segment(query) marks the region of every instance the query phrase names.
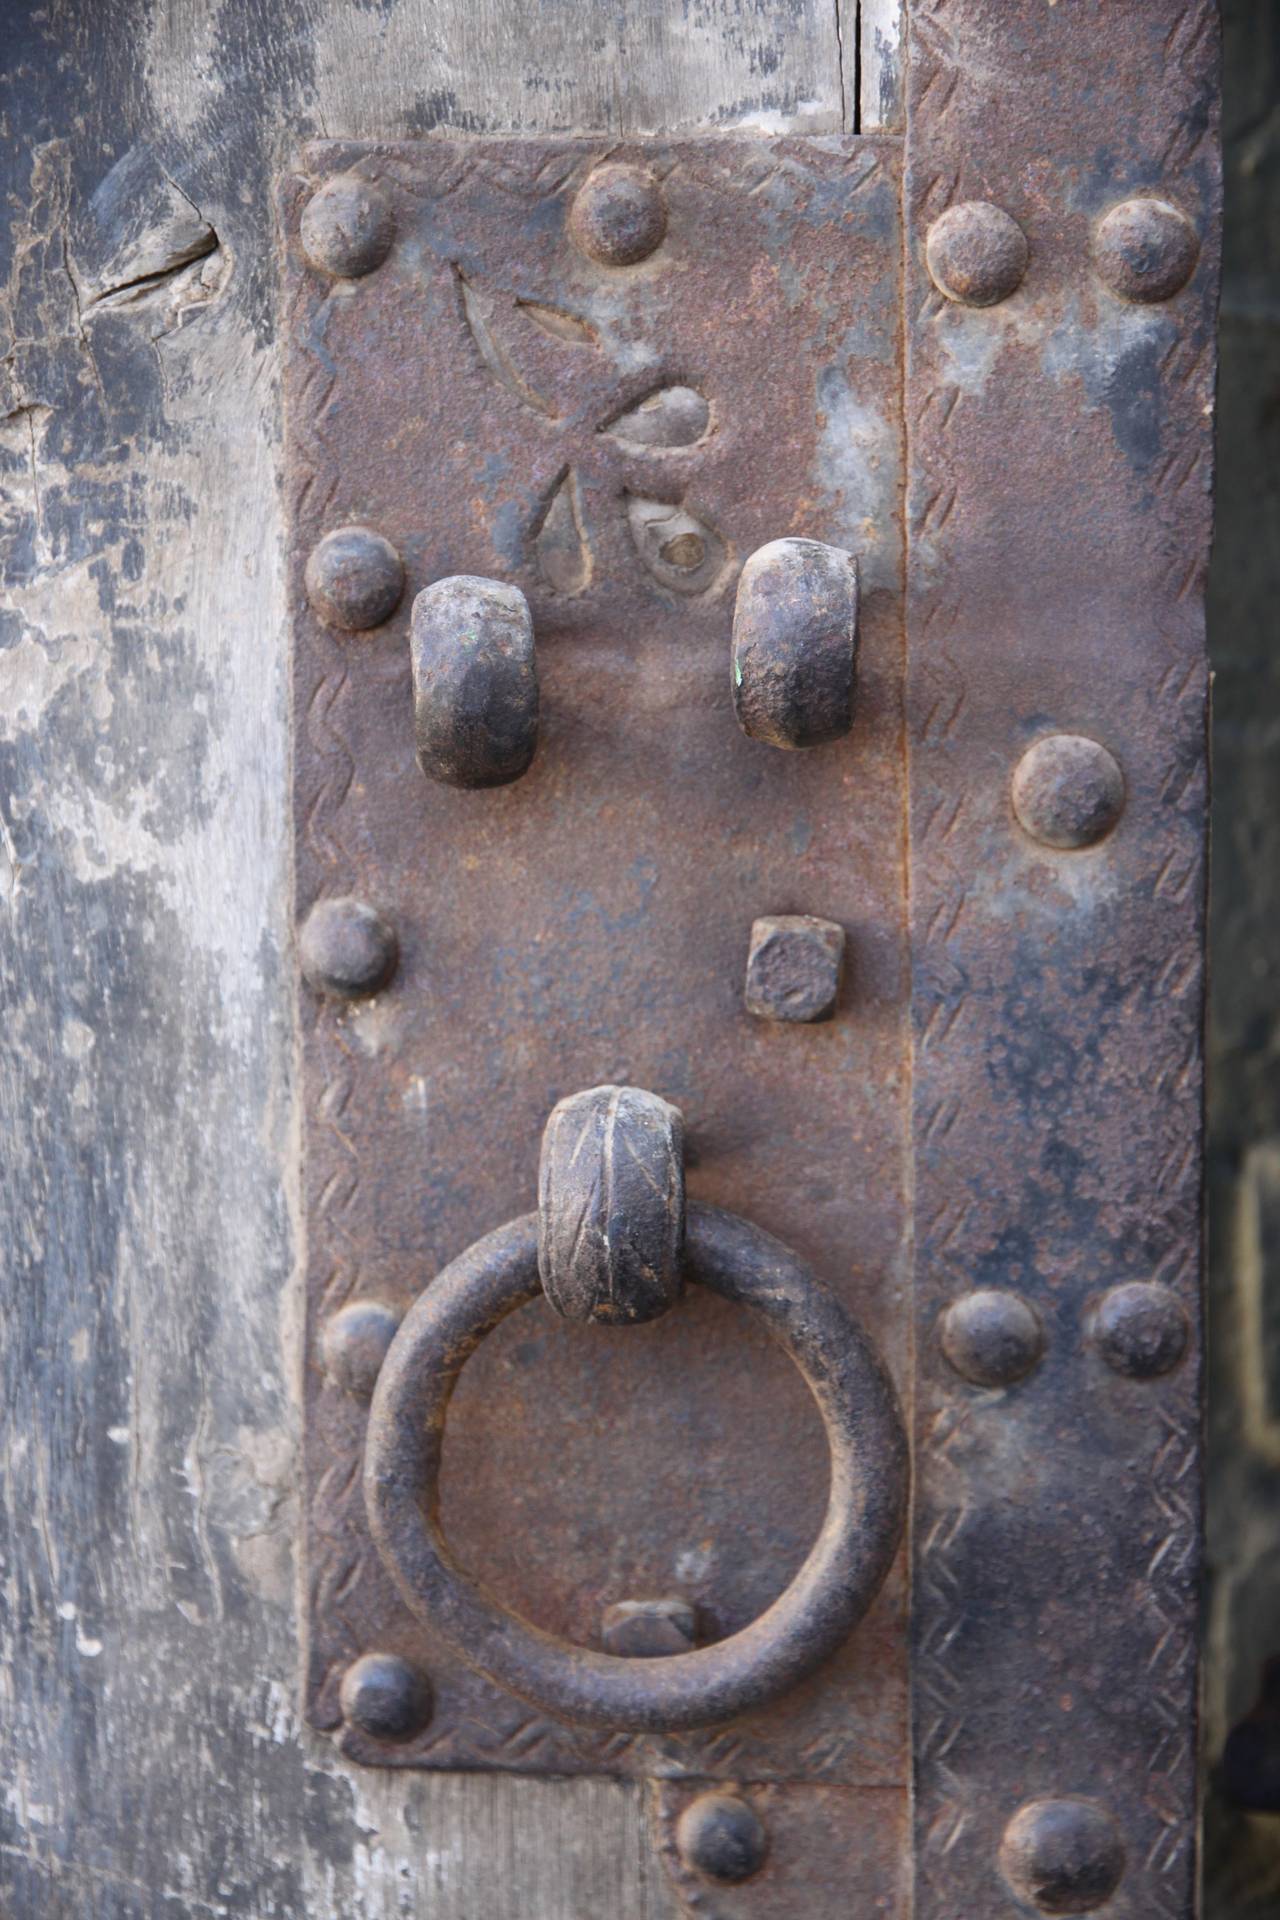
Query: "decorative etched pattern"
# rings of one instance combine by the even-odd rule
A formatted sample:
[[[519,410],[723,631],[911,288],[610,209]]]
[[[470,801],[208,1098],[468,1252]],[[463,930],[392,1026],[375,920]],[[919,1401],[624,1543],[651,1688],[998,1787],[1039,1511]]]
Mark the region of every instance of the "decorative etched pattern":
[[[306,1332],[308,1361],[323,1319],[360,1293],[360,1239],[352,1224],[361,1181],[360,1147],[347,1115],[352,1093],[352,1058],[341,1003],[317,1000],[309,1050],[316,1079],[312,1108],[317,1124],[309,1143],[310,1201],[309,1259],[312,1271]],[[296,681],[312,779],[298,795],[307,902],[347,890],[352,859],[344,841],[345,805],[355,777],[355,758],[343,725],[349,672],[343,647],[311,613],[302,590],[299,562],[295,591],[299,620],[306,625],[307,645],[297,653]],[[311,1683],[321,1723],[332,1724],[331,1698],[342,1666],[362,1650],[359,1632],[348,1614],[348,1602],[359,1583],[360,1554],[352,1549],[352,1524],[361,1506],[359,1455],[331,1461],[311,1489],[306,1553],[309,1620],[324,1623],[324,1637],[309,1649],[321,1667]],[[341,471],[330,428],[339,382],[338,370],[324,347],[327,296],[299,332],[292,362],[291,425],[293,453],[288,511],[293,529],[322,530],[339,514]]]
[[[571,468],[566,468],[558,477],[533,536],[533,542],[542,579],[555,592],[569,597],[585,590],[591,578],[591,551],[584,528],[577,477]]]
[[[1197,1647],[1188,1616],[1195,1603],[1200,1531],[1198,1430],[1160,1408],[1158,1415],[1160,1435],[1150,1475],[1154,1522],[1147,1540],[1143,1602],[1152,1642],[1147,1671],[1159,1730],[1147,1755],[1144,1787],[1157,1829],[1146,1859],[1154,1901],[1150,1911],[1169,1920],[1181,1920],[1187,1910],[1187,1889],[1194,1885],[1195,1826],[1187,1806],[1189,1775],[1195,1763],[1193,1703],[1197,1684]]]
[[[456,316],[458,350],[504,420],[518,417],[530,451],[519,538],[544,587],[567,602],[591,592],[604,565],[653,577],[682,597],[707,592],[729,575],[727,537],[684,503],[695,473],[716,461],[722,401],[699,365],[645,382],[645,368],[662,369],[661,345],[632,339],[615,362],[601,316],[559,296],[552,275],[507,276],[462,248],[444,251],[441,300]],[[901,1719],[888,1734],[850,1717],[834,1728],[813,1705],[780,1727],[768,1719],[663,1739],[578,1729],[552,1721],[479,1679],[423,1639],[397,1598],[368,1538],[361,1487],[364,1411],[309,1368],[307,1591],[310,1630],[308,1708],[313,1724],[338,1729],[337,1682],[346,1663],[374,1643],[411,1649],[431,1671],[438,1711],[422,1735],[389,1749],[344,1726],[339,1743],[353,1758],[381,1765],[771,1780],[805,1777],[901,1784]],[[334,317],[353,296],[320,286],[294,255],[287,402],[296,635],[298,897],[301,906],[370,874],[368,720],[371,684],[393,685],[391,650],[327,630],[307,610],[301,563],[315,538],[348,515],[376,516],[380,479],[360,470],[343,432],[365,402],[360,369],[334,357]],[[386,1277],[367,1271],[364,1257],[381,1178],[372,1144],[367,1025],[340,1004],[305,997],[302,1004],[307,1130],[305,1160],[309,1278],[308,1359],[322,1318]],[[327,146],[323,169],[361,171],[420,204],[424,223],[454,216],[464,227],[473,195],[495,195],[532,208],[571,190],[586,164],[584,143],[567,142],[561,151],[430,141],[417,150]],[[882,152],[791,142],[724,142],[722,157],[685,150],[672,162],[732,193],[758,195],[762,221],[775,228],[812,183],[842,182],[850,197],[895,185]],[[402,540],[411,593],[423,571],[413,529],[385,528]],[[285,187],[285,226],[292,235],[307,181]]]
[[[1195,1879],[1195,1578],[1199,1549],[1198,1384],[1193,1365],[1147,1392],[1104,1381],[1088,1343],[1088,1298],[1110,1268],[1168,1283],[1192,1309],[1198,1292],[1205,684],[1202,619],[1211,451],[1216,128],[1212,111],[1215,8],[1200,0],[1158,18],[1136,2],[1109,11],[1105,51],[1061,10],[977,0],[912,0],[907,125],[909,663],[919,1378],[913,1664],[919,1920],[1007,1911],[995,1861],[1002,1826],[1026,1795],[1122,1780],[1116,1812],[1134,1850],[1125,1887],[1136,1911],[1189,1920]],[[1114,336],[1154,363],[1142,438],[1110,432],[1080,290],[1092,274],[1088,217],[1039,204],[1027,181],[1063,177],[1100,116],[1119,198],[1139,183],[1194,213],[1204,246],[1198,279],[1168,308],[1114,316]],[[1027,739],[1008,728],[1009,715],[1106,737],[1129,769],[1131,814],[1109,851],[1042,864],[1043,896],[1016,894],[1017,834],[999,790]],[[1037,1378],[996,1398],[949,1377],[935,1347],[935,1319],[950,1298],[982,1283],[1025,1289],[1051,1322],[1049,1357]],[[950,203],[990,198],[1029,226],[1033,270],[1008,306],[960,316],[939,298],[919,264],[924,230]],[[1033,1572],[1007,1618],[987,1563],[1041,1538],[1020,1503],[1031,1491],[1064,1517],[1059,1593]],[[1073,599],[1071,553],[1091,509],[1076,496],[1081,474],[1107,522],[1108,559]],[[1048,636],[1027,594],[1001,593],[992,560],[1003,536],[1006,564],[1034,576],[1060,630]],[[1125,1602],[1089,1606],[1091,1553]],[[1053,393],[1055,355],[1084,374],[1069,407]],[[1046,445],[1019,403],[1018,382],[1038,381]],[[1021,1749],[1018,1704],[1043,1690],[1042,1722]],[[1095,628],[1115,620],[1112,656],[1075,624],[1084,605]],[[1035,526],[1013,489],[1043,506]],[[1127,602],[1115,583],[1143,581]],[[1056,451],[1080,435],[1070,463]]]

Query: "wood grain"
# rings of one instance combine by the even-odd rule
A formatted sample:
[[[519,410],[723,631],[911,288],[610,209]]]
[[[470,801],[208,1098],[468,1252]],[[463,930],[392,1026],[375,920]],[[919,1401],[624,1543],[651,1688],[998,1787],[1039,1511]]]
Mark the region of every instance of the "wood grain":
[[[349,1767],[296,1723],[296,1160],[287,838],[288,757],[272,180],[306,136],[540,129],[836,129],[844,122],[835,6],[632,0],[609,9],[496,0],[303,0],[222,8],[210,0],[66,0],[7,15],[5,187],[14,218],[0,245],[3,596],[0,600],[0,955],[6,1022],[0,1089],[6,1153],[3,1516],[0,1904],[8,1920],[302,1916],[653,1920],[672,1911],[635,1789],[622,1784],[381,1775]]]
[[[905,0],[862,0],[858,8],[858,54],[857,125],[860,132],[901,130],[904,99],[904,40]]]

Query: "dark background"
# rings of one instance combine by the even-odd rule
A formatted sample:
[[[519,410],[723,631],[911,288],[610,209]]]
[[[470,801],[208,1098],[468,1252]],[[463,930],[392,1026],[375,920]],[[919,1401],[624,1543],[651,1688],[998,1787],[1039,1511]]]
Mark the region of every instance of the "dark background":
[[[1280,0],[1223,0],[1226,209],[1219,410],[1217,534],[1209,597],[1210,650],[1214,668],[1214,832],[1212,885],[1209,1175],[1211,1383],[1205,1754],[1209,1770],[1205,1876],[1207,1920],[1280,1915],[1280,1811],[1247,1812],[1240,1803],[1280,1785],[1280,1702],[1270,1702],[1270,1724],[1257,1710],[1265,1661],[1280,1655],[1280,953],[1280,307]],[[1253,1712],[1247,1728],[1223,1755],[1230,1730]]]

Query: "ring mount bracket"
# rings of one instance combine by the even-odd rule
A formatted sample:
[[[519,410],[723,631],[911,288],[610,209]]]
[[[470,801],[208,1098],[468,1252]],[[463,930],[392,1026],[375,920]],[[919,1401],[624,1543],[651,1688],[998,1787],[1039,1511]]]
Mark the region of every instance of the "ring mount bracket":
[[[893,1385],[877,1353],[845,1308],[779,1243],[735,1216],[700,1207],[679,1221],[684,1263],[695,1280],[757,1315],[799,1369],[820,1411],[830,1453],[828,1505],[818,1537],[793,1581],[762,1617],[716,1644],[647,1663],[571,1647],[521,1621],[492,1598],[456,1563],[439,1527],[440,1475],[448,1404],[465,1362],[498,1323],[534,1298],[540,1266],[543,1290],[555,1284],[542,1259],[548,1221],[563,1209],[567,1196],[544,1178],[542,1220],[518,1219],[476,1243],[423,1292],[391,1344],[374,1395],[365,1454],[364,1491],[375,1543],[409,1608],[478,1672],[573,1724],[663,1734],[730,1721],[776,1699],[821,1665],[860,1621],[883,1583],[900,1538],[907,1497],[907,1447]],[[614,1157],[611,1120],[622,1104],[635,1109],[650,1097],[614,1088],[595,1090],[585,1103],[605,1120],[599,1131],[588,1119],[587,1184],[598,1191]],[[552,1163],[562,1145],[557,1112],[549,1126]],[[580,1192],[573,1188],[569,1210],[580,1217]],[[646,1225],[644,1190],[638,1195],[641,1229]],[[570,1114],[577,1133],[582,1103]]]
[[[301,994],[308,1310],[306,1396],[307,1713],[369,1765],[807,1782],[904,1790],[908,1776],[906,1598],[901,1554],[860,1622],[813,1675],[725,1724],[660,1732],[573,1724],[473,1670],[408,1604],[373,1543],[360,1480],[370,1400],[345,1386],[324,1329],[355,1302],[377,1302],[380,1340],[482,1232],[530,1207],[535,1143],[555,1104],[578,1089],[625,1082],[652,1089],[687,1117],[689,1206],[724,1208],[777,1237],[815,1272],[904,1380],[908,1340],[901,1286],[907,1025],[902,837],[900,186],[899,143],[890,137],[724,138],[613,144],[591,139],[316,143],[281,190],[288,298],[286,427],[295,596],[295,813],[299,913],[330,897],[368,906],[395,934],[397,960],[353,994]],[[803,1380],[754,1315],[679,1277],[656,1210],[652,1323],[575,1325],[535,1301],[500,1325],[466,1365],[450,1408],[440,1485],[444,1531],[462,1565],[555,1639],[599,1655],[609,1608],[659,1594],[688,1603],[710,1654],[774,1606],[819,1535],[828,1493],[827,1444]],[[857,694],[851,732],[798,753],[743,735],[736,717],[731,645],[737,579],[748,556],[789,535],[857,556]],[[509,784],[467,787],[423,776],[415,733],[412,620],[423,591],[460,578],[501,583],[525,596],[535,642],[537,751]],[[760,1021],[742,1000],[751,927],[765,914],[814,915],[845,930],[849,955],[836,1016],[814,1023]],[[307,599],[306,560],[328,532],[352,525],[387,544],[404,572],[400,599],[378,624],[335,626]],[[658,183],[666,223],[645,256],[615,263],[575,239],[569,211],[604,159],[643,167]],[[336,277],[307,256],[301,214],[318,189],[336,177],[363,179],[386,202],[393,239],[370,270]],[[395,1655],[429,1679],[433,1711],[420,1729],[385,1740],[343,1716],[342,1677],[368,1651]],[[591,1260],[562,1268],[591,1299],[608,1274]]]

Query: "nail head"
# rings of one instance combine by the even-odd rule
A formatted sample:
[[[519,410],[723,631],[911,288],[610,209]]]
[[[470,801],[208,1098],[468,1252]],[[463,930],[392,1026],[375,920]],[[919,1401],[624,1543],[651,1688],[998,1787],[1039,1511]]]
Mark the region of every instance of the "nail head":
[[[340,1703],[345,1720],[372,1737],[390,1740],[402,1740],[420,1731],[429,1722],[434,1704],[429,1682],[420,1670],[399,1655],[374,1651],[357,1659],[345,1672],[340,1686]]]
[[[1093,1338],[1105,1362],[1116,1371],[1133,1379],[1149,1379],[1165,1374],[1179,1363],[1187,1347],[1190,1330],[1186,1309],[1169,1288],[1159,1283],[1135,1281],[1115,1286],[1105,1294],[1094,1317]]]
[[[1007,1825],[1000,1848],[1000,1865],[1005,1878],[1016,1895],[1049,1914],[1074,1914],[1093,1910],[1108,1901],[1122,1878],[1126,1855],[1114,1820],[1104,1809],[1089,1800],[1047,1798],[1024,1805]]]
[[[1095,262],[1100,276],[1116,296],[1136,303],[1156,303],[1169,299],[1187,283],[1198,261],[1200,245],[1196,231],[1186,216],[1170,203],[1155,197],[1134,197],[1114,207],[1100,220],[1095,235]]]
[[[926,238],[926,264],[936,287],[950,301],[973,307],[989,307],[1009,297],[1020,286],[1027,268],[1029,253],[1026,237],[1018,223],[1000,207],[986,201],[970,201],[949,207],[930,225]]]
[[[327,624],[347,630],[366,630],[382,624],[395,610],[403,593],[405,577],[400,555],[390,542],[369,528],[353,525],[332,530],[319,541],[305,563],[305,585],[312,607]]]
[[[1039,740],[1026,751],[1014,772],[1011,801],[1020,824],[1033,839],[1058,850],[1079,850],[1095,844],[1115,826],[1123,809],[1126,789],[1120,767],[1107,749],[1092,739],[1078,735],[1056,734]]]
[[[676,1847],[685,1866],[711,1880],[725,1884],[736,1884],[751,1878],[763,1866],[768,1852],[768,1837],[764,1826],[751,1804],[739,1796],[722,1792],[709,1792],[696,1797],[682,1812],[676,1826]]]
[[[398,940],[392,927],[372,906],[349,895],[317,901],[306,917],[299,936],[299,951],[303,975],[314,989],[342,998],[355,998],[375,993],[389,982],[398,962]]]
[[[385,193],[375,184],[349,173],[329,179],[312,195],[301,215],[300,230],[303,248],[312,265],[334,278],[360,278],[378,267],[388,255],[395,235],[394,215]]]
[[[1009,1386],[1034,1370],[1044,1352],[1044,1332],[1040,1319],[1030,1305],[1016,1293],[994,1289],[979,1289],[951,1303],[943,1318],[940,1337],[943,1351],[953,1370],[974,1384],[991,1388]]]
[[[667,211],[662,188],[646,168],[614,162],[594,168],[576,195],[569,215],[569,232],[578,249],[598,264],[615,267],[634,264],[652,254],[661,243],[667,229]]]
[[[373,1300],[359,1300],[344,1306],[325,1323],[321,1338],[321,1349],[325,1371],[335,1384],[358,1397],[367,1398],[372,1394],[380,1368],[400,1323],[400,1314],[384,1302]]]

